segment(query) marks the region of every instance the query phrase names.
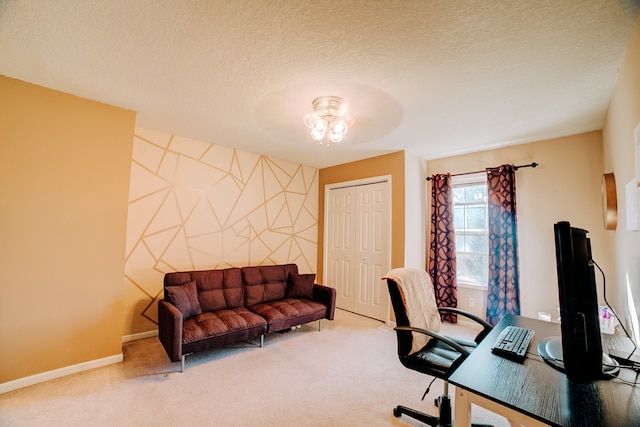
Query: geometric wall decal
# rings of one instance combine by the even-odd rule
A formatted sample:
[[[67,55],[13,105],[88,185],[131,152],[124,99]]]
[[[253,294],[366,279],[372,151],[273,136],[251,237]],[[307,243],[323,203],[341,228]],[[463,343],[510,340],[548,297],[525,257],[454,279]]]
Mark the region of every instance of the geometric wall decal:
[[[125,271],[125,335],[157,330],[157,300],[162,298],[164,273],[172,271],[265,265],[295,262],[301,272],[316,272],[318,219],[318,169],[307,166],[148,129],[136,128],[133,147],[127,226]]]

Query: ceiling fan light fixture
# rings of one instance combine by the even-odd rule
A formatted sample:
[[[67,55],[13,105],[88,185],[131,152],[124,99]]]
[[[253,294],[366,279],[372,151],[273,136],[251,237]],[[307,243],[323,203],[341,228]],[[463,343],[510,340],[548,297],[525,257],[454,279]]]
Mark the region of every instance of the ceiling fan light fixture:
[[[329,147],[332,143],[336,144],[342,142],[344,136],[348,130],[355,122],[354,118],[348,115],[342,99],[335,96],[323,96],[315,99],[312,104],[314,112],[305,115],[304,122],[306,126],[310,129],[310,134],[313,139]]]

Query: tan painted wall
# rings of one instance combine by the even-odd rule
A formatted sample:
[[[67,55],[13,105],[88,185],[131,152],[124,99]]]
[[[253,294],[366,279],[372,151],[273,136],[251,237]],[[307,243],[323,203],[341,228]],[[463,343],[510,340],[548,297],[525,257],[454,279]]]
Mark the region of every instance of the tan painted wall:
[[[300,272],[316,272],[318,189],[318,169],[306,166],[152,130],[136,128],[133,152],[127,235],[125,288],[125,335],[157,330],[157,300],[163,298],[163,277],[167,271],[205,269],[288,263],[297,263]]]
[[[640,14],[639,14],[629,40],[623,63],[620,69],[617,83],[610,103],[603,130],[604,154],[604,168],[606,172],[613,172],[616,180],[619,220],[616,231],[606,232],[610,243],[612,268],[610,274],[611,293],[617,297],[610,301],[620,313],[626,313],[626,286],[628,282],[635,300],[636,311],[640,312],[640,231],[627,231],[627,218],[626,213],[627,203],[625,191],[625,185],[635,177],[640,179],[640,168],[636,169],[634,162],[633,134],[635,127],[640,124]]]
[[[0,225],[0,269],[2,273],[0,307],[0,383],[76,364],[121,354],[124,256],[129,174],[135,114],[129,111],[0,76],[0,210],[2,217]]]
[[[405,151],[405,217],[404,266],[423,269],[426,269],[427,227],[426,215],[427,197],[426,164],[425,160],[418,155]]]
[[[318,218],[318,233],[317,237],[318,245],[317,253],[318,259],[318,280],[322,283],[324,240],[324,189],[326,185],[330,184],[386,175],[391,175],[392,187],[392,233],[391,264],[392,268],[404,266],[405,212],[405,174],[404,167],[405,153],[401,151],[319,170]]]
[[[611,271],[608,255],[608,245],[602,219],[601,198],[601,179],[603,171],[602,156],[602,137],[600,131],[582,134],[459,156],[427,161],[427,174],[448,172],[457,173],[476,171],[506,163],[518,165],[534,162],[541,164],[536,168],[524,168],[516,171],[516,177],[521,297],[521,314],[536,318],[539,311],[557,313],[558,300],[553,223],[566,219],[574,225],[589,230],[595,259],[607,273]],[[458,296],[461,308],[468,308],[468,297],[476,297],[476,307],[481,308],[484,301],[478,301],[479,295],[461,287]]]

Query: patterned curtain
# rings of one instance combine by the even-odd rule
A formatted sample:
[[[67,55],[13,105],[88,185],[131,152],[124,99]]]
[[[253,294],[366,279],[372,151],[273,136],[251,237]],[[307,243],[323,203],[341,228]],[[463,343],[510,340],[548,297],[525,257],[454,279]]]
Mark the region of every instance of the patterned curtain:
[[[432,175],[430,245],[429,250],[428,271],[434,287],[436,299],[439,307],[457,307],[457,290],[456,267],[455,240],[452,203],[451,174]],[[457,323],[457,317],[454,313],[441,314],[442,320]]]
[[[487,169],[488,203],[489,253],[489,277],[486,316],[488,322],[494,326],[505,314],[520,314],[519,278],[518,269],[516,203],[515,167],[509,165],[504,165],[497,168]]]

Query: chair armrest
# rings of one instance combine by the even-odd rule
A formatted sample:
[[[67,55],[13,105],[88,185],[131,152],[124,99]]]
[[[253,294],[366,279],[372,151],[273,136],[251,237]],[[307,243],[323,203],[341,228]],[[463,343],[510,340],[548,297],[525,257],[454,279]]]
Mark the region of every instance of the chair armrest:
[[[163,300],[158,300],[158,336],[160,341],[172,362],[180,361],[182,357],[182,338],[183,316],[181,312],[173,305],[167,301]]]
[[[462,316],[474,321],[482,326],[483,330],[478,334],[474,340],[477,344],[478,343],[483,340],[494,327],[481,318],[476,315],[461,309],[450,307],[438,307],[439,312],[448,312],[455,313]]]
[[[404,326],[399,326],[394,328],[394,330],[399,331],[404,331],[421,333],[429,336],[448,345],[456,350],[466,357],[471,353],[459,344],[452,340],[446,337],[435,332],[419,328]]]
[[[337,293],[335,288],[318,284],[314,284],[313,291],[313,299],[323,304],[327,307],[327,312],[325,318],[329,320],[333,320],[335,312],[336,298]]]

